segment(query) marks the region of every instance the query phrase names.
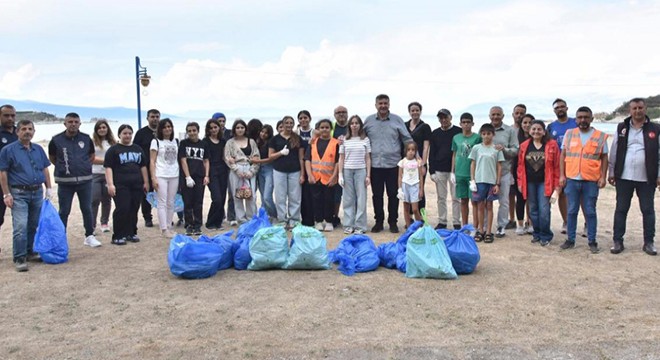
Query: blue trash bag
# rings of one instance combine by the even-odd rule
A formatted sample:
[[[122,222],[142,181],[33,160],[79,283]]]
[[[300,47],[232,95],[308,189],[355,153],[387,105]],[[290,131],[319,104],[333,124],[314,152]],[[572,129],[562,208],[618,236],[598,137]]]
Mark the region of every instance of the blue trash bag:
[[[423,221],[416,221],[410,225],[406,231],[406,232],[399,237],[396,242],[398,251],[396,257],[396,268],[401,272],[406,273],[406,250],[407,242],[410,236],[415,233],[418,229],[422,227],[424,223]]]
[[[260,208],[257,214],[255,214],[251,220],[241,225],[238,230],[236,241],[238,244],[234,256],[234,267],[238,270],[246,270],[252,259],[250,255],[249,248],[250,241],[253,237],[261,228],[270,227],[271,225],[269,221],[268,214],[264,208]]]
[[[436,231],[444,241],[453,266],[457,273],[458,274],[471,274],[475,269],[480,260],[480,255],[478,247],[473,237],[468,234],[475,230],[472,225],[468,224],[459,230],[454,230],[440,229]]]
[[[397,266],[397,256],[399,252],[399,248],[398,244],[394,242],[388,243],[383,243],[378,246],[378,254],[380,262],[380,266],[382,266],[391,269],[395,269]]]
[[[338,270],[342,272],[344,275],[351,276],[358,272],[366,272],[375,270],[379,267],[380,260],[378,256],[378,251],[372,239],[365,235],[351,235],[340,242],[336,249],[329,252],[330,261],[334,263],[339,263]]]
[[[174,204],[174,212],[180,212],[184,211],[184,205],[183,201],[182,196],[179,192],[175,195]],[[158,204],[157,192],[148,192],[146,195],[146,199],[153,208],[157,208]]]
[[[214,242],[202,242],[196,241],[188,236],[178,234],[171,240],[168,253],[168,264],[173,275],[188,279],[198,279],[207,278],[213,276],[217,273],[223,250],[221,246]]]
[[[270,226],[259,230],[254,236],[249,243],[249,252],[251,257],[251,261],[248,266],[247,270],[256,270],[281,269],[285,265],[289,250],[288,239],[286,231],[283,227],[277,226],[276,227]]]
[[[414,233],[407,241],[406,256],[406,271],[405,276],[411,278],[428,278],[451,279],[457,278],[457,274],[453,267],[444,242],[431,226],[425,225]]]
[[[200,242],[212,242],[218,244],[222,249],[222,253],[219,265],[217,270],[222,270],[230,268],[233,266],[234,252],[234,246],[236,243],[231,237],[234,231],[233,230],[223,234],[219,234],[211,238],[206,235],[200,236],[197,241]]]
[[[40,213],[40,216],[33,246],[33,251],[40,254],[43,262],[50,264],[58,264],[68,262],[68,244],[66,230],[57,211],[49,199],[43,201]]]
[[[292,232],[293,235],[288,257],[284,266],[285,269],[318,270],[326,270],[330,268],[330,263],[328,258],[327,241],[324,235],[319,231],[311,227],[305,226],[300,224],[295,227]]]

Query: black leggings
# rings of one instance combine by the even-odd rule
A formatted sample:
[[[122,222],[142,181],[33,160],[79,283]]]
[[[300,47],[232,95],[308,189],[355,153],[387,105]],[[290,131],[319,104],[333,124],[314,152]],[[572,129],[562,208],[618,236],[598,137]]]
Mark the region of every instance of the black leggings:
[[[525,216],[526,206],[526,201],[523,197],[521,192],[519,191],[517,187],[516,187],[515,191],[516,199],[516,217],[518,221],[520,221],[524,220]]]

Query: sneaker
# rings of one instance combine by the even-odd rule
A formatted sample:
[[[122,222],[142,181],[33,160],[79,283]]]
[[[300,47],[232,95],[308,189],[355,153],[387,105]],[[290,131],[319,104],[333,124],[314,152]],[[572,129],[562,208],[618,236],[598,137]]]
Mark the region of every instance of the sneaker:
[[[550,242],[551,241],[542,240],[544,241],[540,241],[540,245],[544,247],[548,245]]]
[[[568,240],[567,240],[559,247],[563,250],[571,249],[575,247],[575,242],[572,242]]]
[[[393,223],[389,225],[390,232],[393,233],[399,233],[399,229],[397,224],[395,223]]]
[[[27,254],[27,261],[30,262],[43,262],[43,260],[39,254],[34,252]]]
[[[462,226],[458,224],[454,224],[453,226],[454,230],[459,230],[463,227]]]
[[[131,242],[136,243],[140,241],[140,238],[136,235],[131,235],[126,237],[126,241],[127,241]]]
[[[99,241],[98,241],[94,235],[90,235],[86,237],[84,241],[84,245],[92,247],[92,248],[101,246],[103,244]]]
[[[384,230],[383,225],[382,223],[377,223],[372,227],[371,232],[374,233],[378,233]]]
[[[101,227],[101,232],[104,233],[110,232],[111,229],[110,228],[107,224],[102,224]]]
[[[343,234],[349,235],[353,233],[355,231],[350,227],[346,227],[347,228],[344,228],[343,232],[345,233]]]
[[[126,245],[126,239],[124,238],[116,238],[111,240],[111,244],[118,245]]]
[[[153,222],[154,221],[145,219],[145,227],[146,227],[150,228],[154,226]]]
[[[513,220],[511,220],[506,224],[505,229],[515,229],[517,226],[515,221]]]
[[[185,235],[190,236],[194,235],[194,230],[192,226],[187,226],[185,230]]]
[[[447,225],[443,223],[438,223],[435,228],[435,230],[444,229],[448,228],[447,227]]]
[[[533,234],[534,230],[532,225],[528,222],[526,223],[525,224],[524,229],[525,233],[529,234]]]
[[[18,259],[15,262],[15,268],[17,272],[25,272],[29,270],[28,267],[28,265],[26,259],[23,257]]]
[[[533,244],[540,242],[540,239],[535,237],[533,237],[531,241],[532,245]]]
[[[324,231],[324,226],[322,222],[317,222],[314,227],[316,230],[320,231]]]
[[[585,221],[583,229],[581,236],[586,238],[588,233],[587,229],[587,225]]]
[[[516,229],[515,234],[519,236],[527,234],[526,233],[526,229],[522,226],[517,226]]]
[[[330,232],[334,231],[334,227],[332,223],[326,223],[325,226],[324,231],[326,232]]]
[[[567,234],[567,225],[565,222],[562,226],[561,230],[561,234]]]
[[[497,238],[501,238],[505,236],[506,235],[505,230],[503,227],[498,227],[496,232],[495,235]]]
[[[233,221],[230,221],[230,226],[237,226],[238,224],[239,223],[235,220],[231,220]]]
[[[338,216],[334,216],[336,217],[333,217],[332,223],[333,227],[337,227],[341,224],[341,220]]]
[[[197,226],[193,228],[193,235],[202,235],[201,227],[199,226]]]
[[[596,242],[591,242],[593,243],[589,243],[589,248],[592,254],[596,254],[600,252],[600,250]]]
[[[171,238],[175,236],[177,234],[175,233],[174,233],[170,230],[162,230],[162,236],[166,238]]]
[[[361,235],[365,234],[365,230],[361,229],[355,229],[353,232],[353,234]]]

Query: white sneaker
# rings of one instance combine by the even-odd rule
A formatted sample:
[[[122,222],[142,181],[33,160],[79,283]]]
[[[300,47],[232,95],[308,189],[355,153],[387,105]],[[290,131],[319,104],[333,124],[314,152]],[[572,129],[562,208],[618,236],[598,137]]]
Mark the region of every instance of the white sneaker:
[[[90,235],[86,237],[84,241],[84,245],[92,247],[98,247],[102,245],[102,243],[96,239],[97,238],[93,235]]]
[[[361,235],[365,234],[365,231],[361,229],[355,229],[353,233],[354,234]]]
[[[110,232],[110,227],[106,224],[102,224],[101,227],[101,232],[104,233]]]
[[[524,228],[526,233],[528,234],[532,234],[534,233],[534,229],[532,225],[530,223],[526,223],[525,227]]]
[[[335,231],[334,230],[334,225],[333,227],[332,223],[326,223],[325,226],[324,231],[329,232]]]
[[[521,235],[525,235],[526,231],[525,227],[518,225],[515,231],[516,235],[521,236]]]
[[[233,221],[230,221],[230,226],[237,226],[238,224],[239,223],[235,220],[231,220]]]
[[[322,222],[317,222],[315,225],[315,229],[320,231],[324,231],[324,227]]]
[[[346,227],[345,229],[344,227],[344,234],[348,235],[352,234],[354,230],[350,227]]]

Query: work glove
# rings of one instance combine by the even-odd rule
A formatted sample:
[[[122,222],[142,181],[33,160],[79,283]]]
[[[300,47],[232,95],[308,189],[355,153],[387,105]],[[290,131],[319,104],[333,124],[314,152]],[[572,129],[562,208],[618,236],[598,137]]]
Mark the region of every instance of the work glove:
[[[450,173],[450,182],[454,185],[456,185],[456,178],[454,173]]]
[[[339,177],[338,184],[342,187],[344,187],[344,183],[345,184],[343,175],[340,175]]]
[[[284,145],[286,146],[280,151],[280,154],[283,156],[287,156],[289,154],[290,150],[288,149],[288,145]]]
[[[195,182],[192,177],[189,176],[185,178],[186,182],[186,186],[189,188],[193,188],[195,184]]]
[[[404,194],[402,188],[399,188],[397,194],[397,198],[402,201],[404,200]]]
[[[551,204],[555,204],[556,203],[558,199],[558,195],[556,191],[554,191],[551,196],[549,200],[550,205]]]
[[[471,180],[469,186],[470,191],[472,192],[476,192],[477,190],[477,185],[475,180]]]
[[[52,188],[46,188],[45,195],[45,199],[50,200],[52,200],[53,194]]]

